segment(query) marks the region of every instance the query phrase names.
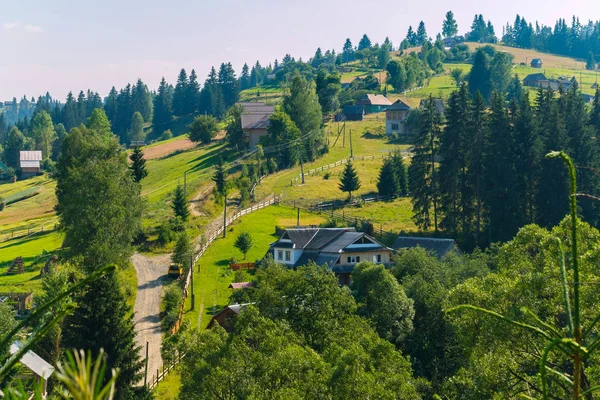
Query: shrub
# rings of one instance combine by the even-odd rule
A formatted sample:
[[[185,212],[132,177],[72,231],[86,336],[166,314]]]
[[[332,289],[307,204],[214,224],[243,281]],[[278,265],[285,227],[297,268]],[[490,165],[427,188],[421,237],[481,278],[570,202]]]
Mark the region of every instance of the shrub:
[[[167,331],[172,328],[177,321],[179,316],[179,310],[182,299],[183,293],[182,289],[176,284],[168,285],[164,298],[165,311],[161,323],[164,331]]]
[[[6,204],[3,197],[0,196],[0,211],[3,211],[6,205]]]
[[[324,180],[329,180],[330,176],[330,173],[328,172],[326,172],[323,177]]]
[[[174,233],[172,229],[171,224],[167,222],[162,224],[157,228],[158,234],[158,240],[157,238],[158,243],[162,246],[164,246],[171,242],[174,238]]]
[[[173,136],[172,131],[168,129],[169,130],[165,130],[160,137],[160,140],[167,140],[172,138]]]
[[[48,158],[46,158],[42,163],[42,169],[47,172],[49,173],[53,173],[55,171],[56,167],[56,166],[55,162]]]

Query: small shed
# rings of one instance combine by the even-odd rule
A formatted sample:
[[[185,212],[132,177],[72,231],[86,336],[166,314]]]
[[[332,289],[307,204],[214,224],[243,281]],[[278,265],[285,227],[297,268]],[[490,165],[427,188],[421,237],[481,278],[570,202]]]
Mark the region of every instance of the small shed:
[[[343,112],[344,116],[345,114],[346,120],[353,121],[361,121],[364,119],[365,111],[365,106],[361,105],[347,105],[343,108]]]
[[[533,58],[530,64],[532,68],[542,68],[542,66],[543,64],[541,59],[539,58]]]
[[[391,101],[382,95],[376,94],[366,94],[355,102],[356,105],[363,105],[365,109],[366,114],[379,112],[384,111],[390,106],[392,105]]]
[[[436,256],[440,259],[450,252],[458,250],[453,239],[434,238],[422,237],[417,237],[399,236],[393,244],[393,249],[397,252],[408,249],[418,247],[424,248],[427,252]]]
[[[231,283],[228,288],[233,289],[244,289],[248,288],[255,287],[255,282],[233,282],[235,283]]]
[[[42,151],[20,151],[20,159],[21,177],[24,178],[34,176],[41,173]]]
[[[241,312],[244,308],[253,303],[249,303],[237,304],[238,303],[227,306],[223,309],[213,316],[208,324],[207,329],[210,329],[217,325],[217,324],[224,328],[228,333],[233,331],[233,321]]]
[[[45,398],[47,389],[47,380],[54,373],[55,368],[31,350],[29,350],[24,354],[19,362],[29,369],[37,378],[43,382],[43,398]],[[19,341],[14,341],[10,347],[10,352],[12,356],[21,349],[22,345]]]

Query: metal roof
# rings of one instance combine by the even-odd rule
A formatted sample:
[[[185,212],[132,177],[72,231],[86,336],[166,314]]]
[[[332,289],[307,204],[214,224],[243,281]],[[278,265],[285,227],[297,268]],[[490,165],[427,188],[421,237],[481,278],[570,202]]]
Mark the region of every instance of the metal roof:
[[[37,375],[41,377],[46,380],[52,375],[55,369],[53,366],[48,363],[35,353],[29,349],[23,356],[20,360],[20,362]],[[10,349],[11,355],[17,353],[22,345],[19,341],[16,341],[11,344]]]
[[[400,99],[397,100],[397,101],[393,103],[390,107],[388,107],[386,111],[407,111],[411,109],[411,107]]]
[[[364,113],[364,105],[345,105],[343,109],[343,114],[346,115],[363,115]]]
[[[396,250],[418,247],[422,247],[427,251],[433,253],[440,259],[450,251],[455,249],[455,241],[452,239],[430,238],[424,237],[411,237],[399,236],[394,243],[393,248]]]
[[[265,114],[262,118],[254,122],[248,123],[248,125],[243,129],[249,129],[247,130],[254,129],[266,129],[269,127],[270,123],[270,115],[272,114]]]
[[[229,288],[236,289],[240,289],[254,287],[256,283],[252,282],[234,282],[229,285]]]
[[[23,168],[40,168],[40,161],[33,161],[23,160],[21,161],[20,162],[20,167]]]
[[[387,106],[392,105],[392,102],[384,96],[383,95],[375,94],[366,94],[357,101],[356,100],[356,104],[369,105],[383,106]]]
[[[42,152],[40,151],[20,151],[20,161],[42,161]]]

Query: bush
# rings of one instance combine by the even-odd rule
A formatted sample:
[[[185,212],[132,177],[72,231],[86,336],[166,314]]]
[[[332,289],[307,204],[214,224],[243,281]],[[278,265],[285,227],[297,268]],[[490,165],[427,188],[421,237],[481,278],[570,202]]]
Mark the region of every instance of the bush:
[[[330,173],[328,172],[326,172],[323,177],[324,180],[329,180],[330,176]]]
[[[160,140],[167,140],[172,138],[173,136],[172,131],[168,129],[169,130],[164,131],[160,137]]]
[[[0,196],[0,211],[3,211],[6,205],[6,204],[3,197]]]
[[[53,173],[55,171],[56,167],[56,166],[55,162],[48,158],[46,158],[42,163],[42,169],[47,172],[49,173]]]
[[[183,295],[182,289],[176,284],[168,285],[164,298],[165,309],[163,317],[161,323],[164,331],[168,331],[174,326],[178,319],[179,315],[179,310]]]
[[[173,231],[170,223],[168,222],[161,224],[157,229],[158,233],[158,237],[157,241],[159,245],[164,246],[174,240],[175,233]]]

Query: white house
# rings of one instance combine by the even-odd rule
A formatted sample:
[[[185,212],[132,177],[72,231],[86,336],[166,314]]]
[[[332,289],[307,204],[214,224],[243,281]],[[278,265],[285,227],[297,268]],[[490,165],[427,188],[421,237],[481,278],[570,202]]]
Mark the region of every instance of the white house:
[[[386,135],[399,134],[407,134],[406,121],[407,116],[410,112],[411,108],[408,104],[399,99],[386,109]]]

